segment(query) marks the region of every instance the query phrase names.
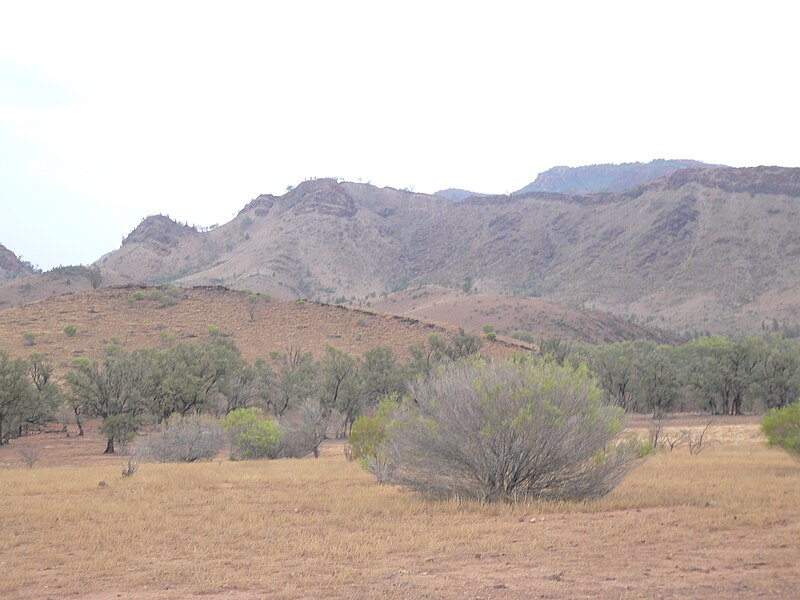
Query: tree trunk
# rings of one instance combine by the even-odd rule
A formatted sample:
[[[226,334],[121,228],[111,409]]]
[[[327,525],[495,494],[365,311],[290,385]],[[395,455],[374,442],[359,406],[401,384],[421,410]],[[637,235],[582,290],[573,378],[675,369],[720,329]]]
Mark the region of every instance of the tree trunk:
[[[107,442],[107,446],[104,452],[104,454],[115,454],[114,439],[113,437],[109,437]]]
[[[79,437],[83,437],[84,435],[84,431],[81,419],[80,418],[80,413],[78,409],[77,408],[73,408],[73,409],[75,416],[77,426],[79,431],[78,435]]]

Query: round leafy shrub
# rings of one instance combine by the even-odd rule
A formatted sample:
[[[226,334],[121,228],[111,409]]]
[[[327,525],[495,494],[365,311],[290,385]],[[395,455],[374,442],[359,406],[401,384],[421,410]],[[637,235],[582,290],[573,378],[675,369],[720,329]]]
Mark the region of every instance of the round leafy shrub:
[[[449,365],[435,376],[411,385],[411,399],[395,411],[381,450],[386,462],[389,481],[439,496],[460,495],[488,500],[528,498],[543,499],[585,499],[605,495],[619,483],[637,458],[637,443],[619,440],[623,416],[621,409],[604,404],[601,391],[586,368],[520,358],[501,362],[463,361]]]
[[[263,417],[260,411],[254,408],[243,408],[232,411],[223,419],[222,423],[228,435],[230,442],[230,460],[245,460],[267,458],[276,458],[278,454],[278,442],[280,438],[280,428],[273,420]]]
[[[64,329],[64,333],[69,337],[71,337],[75,335],[77,331],[77,330],[75,325],[67,325]]]
[[[794,456],[800,456],[800,401],[785,407],[773,409],[762,418],[761,427],[770,445],[779,446]]]

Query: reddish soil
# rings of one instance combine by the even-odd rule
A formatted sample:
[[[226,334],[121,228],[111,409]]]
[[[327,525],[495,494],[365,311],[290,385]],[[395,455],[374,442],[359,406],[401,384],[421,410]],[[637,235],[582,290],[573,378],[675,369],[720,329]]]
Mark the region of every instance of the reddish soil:
[[[169,295],[166,288],[144,288],[128,286],[57,296],[0,312],[0,347],[19,357],[36,351],[49,357],[58,371],[63,372],[76,356],[99,358],[106,344],[115,342],[130,350],[145,347],[157,347],[176,342],[192,342],[211,339],[211,329],[234,342],[247,359],[267,358],[271,351],[285,352],[291,347],[311,352],[318,357],[328,344],[357,356],[376,346],[389,345],[401,359],[406,357],[409,345],[425,341],[432,333],[448,336],[456,332],[456,327],[408,318],[349,309],[345,307],[259,297],[252,305],[246,293],[219,288],[173,289],[174,297]],[[513,340],[486,341],[482,350],[489,355],[503,355],[530,350],[532,346]],[[77,331],[72,337],[63,332],[67,325],[74,325]]]

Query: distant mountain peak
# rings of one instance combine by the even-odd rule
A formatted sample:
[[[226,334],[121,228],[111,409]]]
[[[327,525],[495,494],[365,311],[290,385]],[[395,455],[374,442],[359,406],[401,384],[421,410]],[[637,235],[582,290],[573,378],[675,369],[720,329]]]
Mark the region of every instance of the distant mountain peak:
[[[458,202],[471,197],[484,197],[489,194],[480,193],[457,188],[447,188],[449,189],[439,190],[433,194],[437,196],[443,197],[449,200]]]
[[[336,179],[330,178],[303,181],[285,195],[291,202],[291,210],[296,214],[315,213],[341,217],[351,217],[356,214],[357,207],[355,202],[345,189]]]
[[[193,227],[186,224],[180,224],[167,216],[159,214],[146,217],[123,241],[123,246],[133,242],[137,242],[152,246],[163,251],[167,251],[178,243],[184,236],[195,235],[199,232]]]
[[[523,194],[538,192],[551,192],[578,195],[607,192],[622,192],[654,180],[670,176],[677,172],[688,169],[699,169],[720,168],[722,165],[714,165],[687,159],[657,159],[646,163],[638,162],[615,164],[600,164],[575,167],[557,166],[540,173],[535,181],[514,193]]]

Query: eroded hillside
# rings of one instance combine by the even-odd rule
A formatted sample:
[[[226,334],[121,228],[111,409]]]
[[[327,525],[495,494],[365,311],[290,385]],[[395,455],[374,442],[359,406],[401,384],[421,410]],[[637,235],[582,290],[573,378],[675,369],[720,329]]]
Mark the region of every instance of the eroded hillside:
[[[146,218],[118,249],[98,261],[105,284],[174,282],[183,286],[220,285],[268,293],[281,298],[307,298],[327,302],[372,303],[377,295],[428,284],[460,288],[468,281],[481,293],[540,298],[601,311],[675,332],[707,331],[738,334],[759,331],[764,321],[794,324],[800,319],[800,239],[795,226],[800,216],[800,169],[761,167],[749,169],[686,169],[626,192],[575,196],[549,193],[471,198],[455,203],[441,197],[326,179],[306,181],[283,196],[264,195],[253,200],[229,223],[203,233],[160,216]],[[26,279],[27,301],[36,297],[36,277]],[[1,286],[0,302],[19,305],[20,297],[7,299]]]

